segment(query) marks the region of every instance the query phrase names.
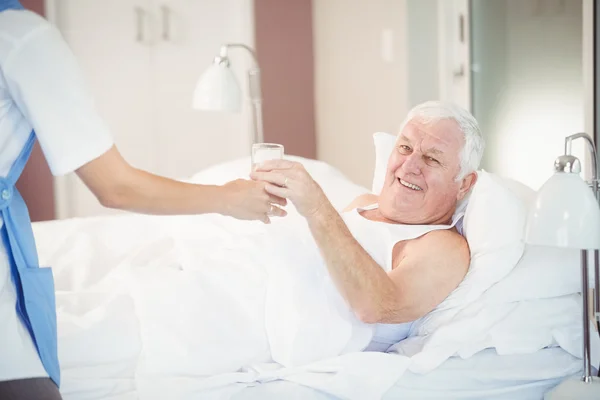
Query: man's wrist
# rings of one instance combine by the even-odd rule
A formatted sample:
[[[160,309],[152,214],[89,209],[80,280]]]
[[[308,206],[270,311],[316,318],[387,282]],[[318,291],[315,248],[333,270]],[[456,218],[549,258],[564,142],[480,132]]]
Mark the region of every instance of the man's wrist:
[[[306,218],[309,224],[321,225],[319,224],[327,224],[332,218],[338,214],[337,210],[333,206],[326,198],[321,205],[312,213],[308,216]]]

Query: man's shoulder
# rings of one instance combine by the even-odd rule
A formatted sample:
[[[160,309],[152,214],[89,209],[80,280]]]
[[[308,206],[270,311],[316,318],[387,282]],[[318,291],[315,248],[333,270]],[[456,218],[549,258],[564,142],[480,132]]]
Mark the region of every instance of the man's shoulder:
[[[470,252],[468,244],[464,237],[454,229],[437,229],[429,232],[413,241],[413,245],[429,253],[433,256],[447,257],[453,255],[460,258],[464,258],[468,260],[470,257]]]
[[[449,229],[434,229],[422,236],[422,238],[429,238],[429,240],[437,240],[452,241],[456,242],[457,241],[462,242],[463,240],[466,244],[466,240],[454,227]]]

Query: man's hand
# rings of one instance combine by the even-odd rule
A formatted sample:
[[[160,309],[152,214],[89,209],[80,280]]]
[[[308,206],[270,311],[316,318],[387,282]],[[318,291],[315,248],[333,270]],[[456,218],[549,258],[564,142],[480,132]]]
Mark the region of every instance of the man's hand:
[[[224,207],[223,214],[231,216],[241,220],[259,220],[265,223],[270,223],[270,217],[276,216],[281,217],[285,216],[288,212],[275,205],[284,206],[288,203],[284,198],[267,193],[265,189],[266,184],[261,182],[256,182],[248,180],[238,179],[228,183],[221,187],[223,191],[223,205]]]
[[[316,215],[322,209],[330,204],[322,189],[314,180],[306,170],[302,164],[286,160],[269,160],[259,165],[255,171],[251,173],[250,177],[255,180],[263,181],[267,182],[265,189],[268,193],[277,197],[289,199],[295,206],[299,213],[308,219]]]

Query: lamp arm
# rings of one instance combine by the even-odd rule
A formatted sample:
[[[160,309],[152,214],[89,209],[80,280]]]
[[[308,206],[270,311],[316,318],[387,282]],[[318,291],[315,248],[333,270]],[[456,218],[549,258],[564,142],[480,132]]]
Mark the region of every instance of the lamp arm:
[[[584,139],[592,156],[592,182],[594,193],[597,199],[599,197],[598,188],[599,190],[598,181],[598,163],[597,158],[596,147],[591,137],[587,133],[581,132],[565,137],[565,155],[571,155],[572,151],[571,147],[573,140],[580,138]]]
[[[258,58],[256,52],[250,47],[244,44],[240,43],[229,43],[221,46],[220,52],[220,56],[222,57],[226,57],[227,56],[227,52],[229,48],[242,48],[248,51],[251,55],[256,67],[258,67]]]

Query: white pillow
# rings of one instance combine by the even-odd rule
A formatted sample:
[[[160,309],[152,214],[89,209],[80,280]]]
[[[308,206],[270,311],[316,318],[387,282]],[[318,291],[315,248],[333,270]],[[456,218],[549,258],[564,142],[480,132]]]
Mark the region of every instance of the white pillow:
[[[516,266],[523,254],[524,248],[523,236],[527,217],[528,203],[534,194],[533,190],[517,182],[483,171],[479,171],[477,182],[472,190],[465,214],[463,228],[463,234],[468,242],[471,254],[471,262],[468,273],[459,286],[437,307],[435,311],[461,308],[471,303],[482,295],[485,291],[508,275]]]
[[[395,145],[396,140],[396,136],[383,132],[377,132],[373,134],[375,150],[375,164],[374,175],[372,185],[372,193],[379,195],[382,189],[384,183],[388,160]]]
[[[485,301],[489,304],[494,304],[537,299],[558,297],[579,292],[581,288],[580,257],[580,250],[540,246],[528,246],[525,249],[523,256],[517,265],[511,273],[488,290],[485,294]],[[590,286],[594,276],[590,274]]]
[[[486,293],[486,302],[492,304],[558,297],[580,292],[581,288],[580,251],[576,249],[570,249],[542,246],[526,245],[523,256],[511,273],[489,289]],[[535,199],[535,192],[520,183],[520,187],[513,185],[512,189],[516,191],[527,201],[528,209],[533,206]],[[594,272],[592,254],[590,254],[589,267],[590,288],[593,284]]]

